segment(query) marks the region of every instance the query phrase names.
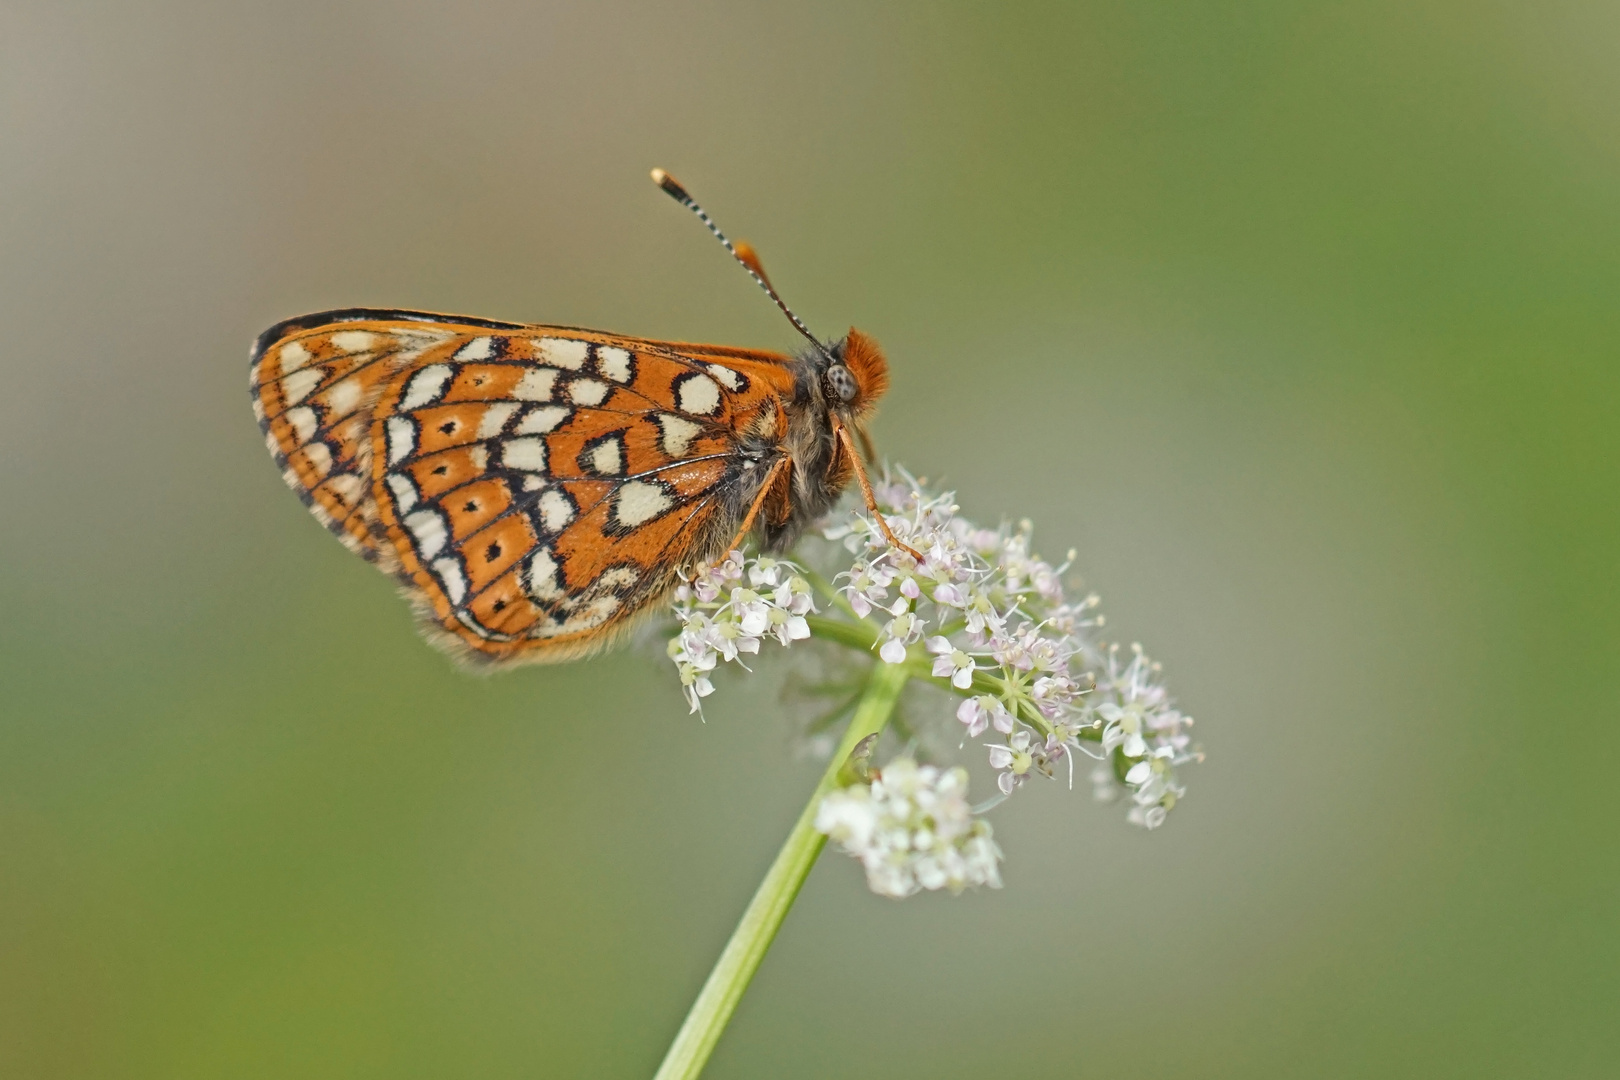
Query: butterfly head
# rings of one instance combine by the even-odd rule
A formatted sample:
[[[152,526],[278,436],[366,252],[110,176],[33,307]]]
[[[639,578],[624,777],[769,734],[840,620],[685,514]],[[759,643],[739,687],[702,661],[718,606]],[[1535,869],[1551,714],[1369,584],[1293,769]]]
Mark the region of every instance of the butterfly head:
[[[833,346],[820,375],[823,395],[828,407],[858,422],[866,419],[873,412],[877,399],[887,391],[889,380],[887,362],[879,346],[872,338],[852,328],[844,339]]]

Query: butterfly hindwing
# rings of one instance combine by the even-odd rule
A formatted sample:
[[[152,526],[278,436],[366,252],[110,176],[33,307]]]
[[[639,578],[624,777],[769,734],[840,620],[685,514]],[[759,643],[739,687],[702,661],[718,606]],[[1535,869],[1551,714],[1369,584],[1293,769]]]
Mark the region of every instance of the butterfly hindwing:
[[[252,349],[250,380],[253,406],[271,452],[289,484],[320,520],[351,548],[391,570],[396,564],[381,537],[372,493],[371,422],[373,409],[394,375],[456,339],[456,328],[431,316],[405,312],[361,311],[326,312],[284,322],[265,332]]]

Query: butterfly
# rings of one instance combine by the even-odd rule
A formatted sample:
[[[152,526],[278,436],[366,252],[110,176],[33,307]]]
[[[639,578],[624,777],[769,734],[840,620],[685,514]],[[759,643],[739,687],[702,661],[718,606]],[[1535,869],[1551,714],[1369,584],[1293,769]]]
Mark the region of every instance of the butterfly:
[[[475,665],[562,661],[584,656],[619,641],[695,568],[739,547],[755,531],[766,551],[783,551],[837,502],[853,477],[888,541],[909,553],[877,511],[863,460],[873,455],[866,428],[888,384],[887,362],[875,341],[854,329],[837,342],[818,340],[780,298],[751,247],[731,243],[673,176],[655,168],[653,181],[699,217],[812,346],[796,354],[706,344],[650,340],[568,326],[519,323],[406,310],[346,308],[284,320],[264,332],[252,347],[250,385],[254,412],[286,482],[342,543],[400,581],[431,641]]]

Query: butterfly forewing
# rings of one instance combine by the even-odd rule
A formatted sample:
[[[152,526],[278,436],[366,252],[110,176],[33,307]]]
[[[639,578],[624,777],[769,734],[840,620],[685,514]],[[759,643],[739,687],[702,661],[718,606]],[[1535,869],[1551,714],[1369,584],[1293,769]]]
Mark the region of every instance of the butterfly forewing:
[[[759,453],[745,454],[741,435],[781,432],[782,398],[791,394],[792,376],[780,354],[648,341],[570,328],[505,324],[401,312],[350,312],[315,316],[270,330],[256,350],[253,383],[256,409],[288,482],[338,536],[411,584],[425,616],[452,640],[489,659],[564,659],[603,644],[669,587],[679,568],[728,524],[728,491],[762,463]]]

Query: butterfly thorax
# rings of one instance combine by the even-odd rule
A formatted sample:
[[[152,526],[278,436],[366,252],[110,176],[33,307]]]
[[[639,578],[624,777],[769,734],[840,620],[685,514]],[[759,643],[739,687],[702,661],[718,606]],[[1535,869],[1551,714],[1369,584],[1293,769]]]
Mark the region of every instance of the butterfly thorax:
[[[792,400],[784,403],[788,429],[778,448],[791,462],[790,495],[763,515],[764,546],[775,552],[790,548],[807,528],[834,507],[852,480],[854,467],[836,436],[837,423],[849,428],[861,446],[867,444],[866,427],[875,410],[876,399],[887,389],[887,365],[875,342],[853,328],[844,339],[827,345],[825,351],[805,350],[793,358],[794,386]]]

